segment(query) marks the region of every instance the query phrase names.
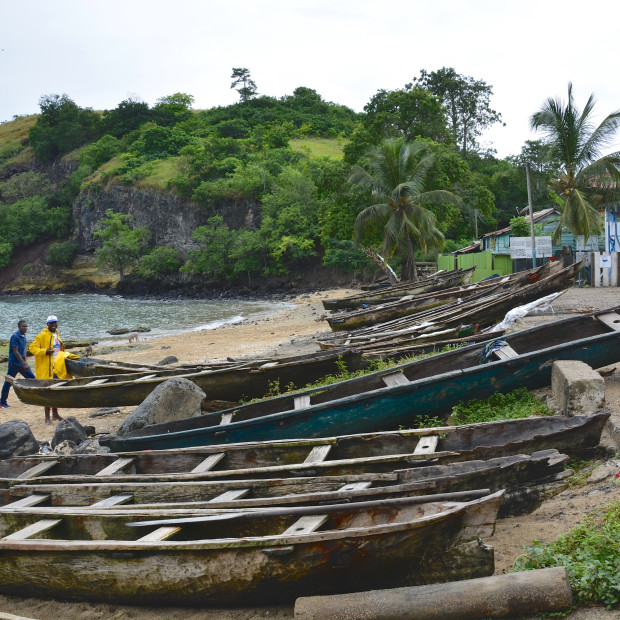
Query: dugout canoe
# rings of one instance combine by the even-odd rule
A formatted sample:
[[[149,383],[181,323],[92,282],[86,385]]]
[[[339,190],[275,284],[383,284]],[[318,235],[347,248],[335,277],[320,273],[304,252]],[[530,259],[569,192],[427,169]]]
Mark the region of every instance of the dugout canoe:
[[[380,341],[398,343],[422,337],[428,342],[432,337],[434,331],[438,331],[437,340],[445,339],[443,335],[447,330],[457,328],[465,324],[475,325],[481,328],[492,325],[503,319],[507,312],[517,307],[566,289],[574,283],[575,276],[584,267],[584,261],[580,261],[533,283],[525,284],[515,290],[490,294],[478,299],[467,300],[462,303],[454,303],[413,314],[349,332],[339,333],[323,338],[317,342],[322,349],[346,346],[362,346]]]
[[[339,299],[322,300],[323,305],[326,310],[334,310],[360,308],[364,305],[378,304],[399,299],[405,295],[413,295],[438,291],[469,282],[474,271],[475,267],[464,270],[455,270],[438,274],[422,280],[416,283],[408,282],[372,291],[367,291]]]
[[[171,377],[185,378],[193,382],[206,393],[205,407],[216,401],[237,402],[243,399],[264,397],[274,383],[282,387],[292,385],[300,387],[328,375],[340,373],[343,363],[349,371],[357,370],[368,364],[359,351],[352,348],[339,349],[283,358],[275,358],[257,363],[240,363],[227,367],[192,372],[185,368],[138,373],[59,380],[22,379],[14,381],[13,385],[18,398],[27,404],[65,408],[119,406],[134,406],[140,404],[159,384]]]
[[[553,361],[577,359],[596,369],[620,361],[620,306],[612,309],[570,318],[505,335],[498,344],[503,345],[488,355],[489,363],[482,363],[485,353],[497,346],[491,343],[477,343],[331,385],[272,398],[185,420],[146,427],[109,443],[116,450],[180,447],[242,441],[255,441],[301,437],[316,437],[369,432],[415,426],[423,416],[446,417],[459,402],[486,398],[497,392],[506,393],[520,387],[535,389],[550,384]]]
[[[231,508],[242,509],[282,506],[315,505],[376,500],[404,496],[415,496],[487,488],[493,491],[505,489],[499,513],[500,518],[524,514],[535,509],[549,491],[563,485],[572,472],[564,468],[570,457],[553,449],[534,452],[530,455],[523,454],[397,470],[391,472],[293,478],[226,480],[185,480],[161,482],[101,482],[91,478],[90,482],[70,484],[47,483],[15,484],[5,491],[4,506],[0,506],[0,511],[29,510],[33,511],[85,507],[119,510],[138,508],[142,510]]]
[[[609,414],[603,412],[590,416],[552,416],[492,422],[470,425],[379,432],[314,439],[299,439],[251,442],[161,450],[142,450],[112,454],[88,454],[84,455],[15,457],[0,462],[0,479],[6,487],[16,484],[52,483],[56,484],[182,481],[352,475],[364,473],[387,473],[395,470],[529,453],[554,448],[574,458],[586,457],[598,443]],[[98,441],[111,447],[132,445],[138,440],[149,442],[150,436],[120,438],[100,436]]]
[[[417,497],[324,506],[278,508],[256,512],[171,511],[158,513],[134,511],[95,513],[82,510],[60,514],[4,513],[0,516],[0,592],[14,596],[47,597],[145,605],[249,605],[289,602],[300,596],[461,579],[493,574],[493,550],[478,541],[493,534],[502,491],[467,501],[456,501],[459,496]]]
[[[556,261],[544,265],[538,268],[468,285],[459,286],[433,293],[417,295],[407,295],[396,301],[375,305],[365,309],[361,309],[335,314],[325,317],[333,331],[350,331],[405,317],[425,311],[455,303],[460,303],[464,300],[479,300],[489,295],[506,292],[538,281],[560,271],[562,267],[561,261]]]

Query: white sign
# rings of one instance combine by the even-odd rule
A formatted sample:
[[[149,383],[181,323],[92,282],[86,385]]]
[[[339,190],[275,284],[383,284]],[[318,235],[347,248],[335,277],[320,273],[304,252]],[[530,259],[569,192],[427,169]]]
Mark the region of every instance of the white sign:
[[[512,259],[528,259],[532,257],[531,237],[510,237],[510,255]],[[535,245],[536,257],[539,258],[550,257],[552,254],[552,238],[549,236],[539,236],[535,238]]]
[[[600,267],[603,268],[611,269],[612,265],[611,256],[601,256],[600,259]]]

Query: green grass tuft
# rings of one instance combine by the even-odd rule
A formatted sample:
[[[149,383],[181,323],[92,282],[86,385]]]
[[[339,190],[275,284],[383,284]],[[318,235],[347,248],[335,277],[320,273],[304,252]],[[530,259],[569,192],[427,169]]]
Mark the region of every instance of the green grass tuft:
[[[289,140],[290,149],[303,152],[308,151],[311,156],[318,157],[329,157],[337,159],[342,159],[343,155],[343,149],[348,141],[342,138],[298,138]]]

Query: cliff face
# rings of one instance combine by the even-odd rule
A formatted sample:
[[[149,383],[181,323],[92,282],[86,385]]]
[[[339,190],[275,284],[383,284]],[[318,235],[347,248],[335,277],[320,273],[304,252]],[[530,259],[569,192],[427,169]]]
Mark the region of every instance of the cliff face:
[[[134,226],[148,228],[151,232],[153,244],[169,246],[180,250],[184,257],[190,250],[198,247],[191,239],[191,235],[196,227],[206,224],[207,220],[215,214],[222,215],[226,224],[233,229],[242,227],[255,228],[258,224],[257,216],[259,212],[258,204],[247,202],[231,203],[219,206],[215,210],[201,207],[189,200],[181,198],[174,194],[162,194],[134,188],[115,185],[106,190],[97,191],[91,190],[80,195],[73,204],[73,216],[75,228],[74,238],[79,245],[80,251],[91,252],[97,247],[97,242],[92,237],[98,222],[105,217],[106,209],[111,209],[115,212],[132,215],[134,219]]]

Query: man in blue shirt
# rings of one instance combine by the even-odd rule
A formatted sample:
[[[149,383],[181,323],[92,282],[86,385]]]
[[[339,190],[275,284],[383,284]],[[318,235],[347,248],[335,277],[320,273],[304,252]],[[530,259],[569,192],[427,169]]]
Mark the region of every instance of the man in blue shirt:
[[[27,378],[33,378],[35,377],[26,360],[26,334],[28,326],[25,320],[18,321],[18,329],[11,337],[9,345],[9,353],[7,377],[15,378],[18,373]],[[10,408],[7,401],[11,383],[6,379],[2,388],[0,399],[0,408]]]

